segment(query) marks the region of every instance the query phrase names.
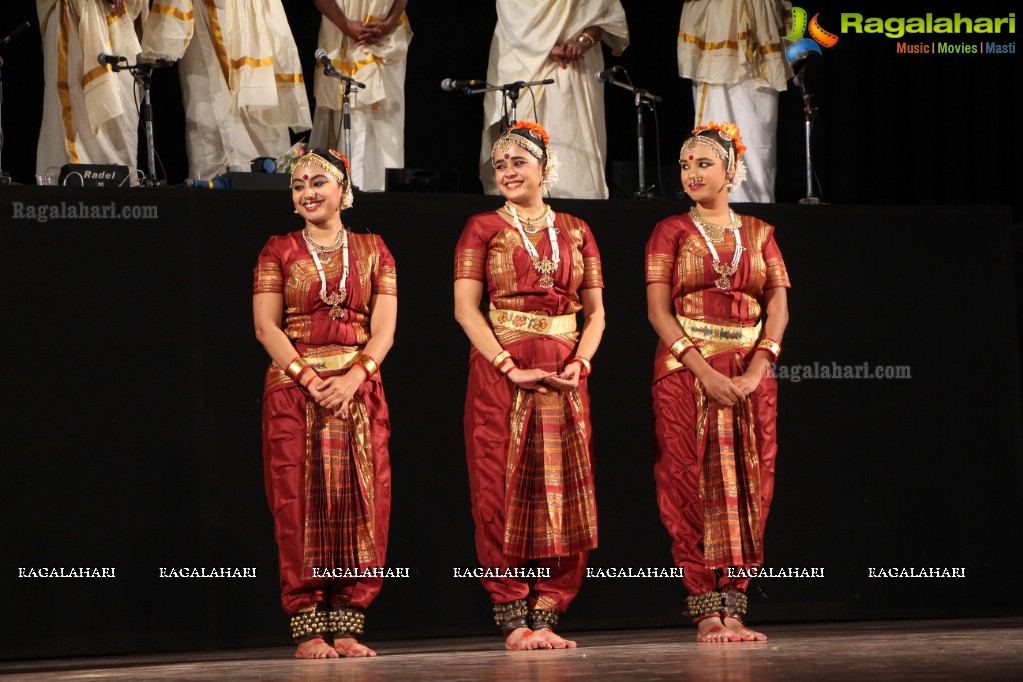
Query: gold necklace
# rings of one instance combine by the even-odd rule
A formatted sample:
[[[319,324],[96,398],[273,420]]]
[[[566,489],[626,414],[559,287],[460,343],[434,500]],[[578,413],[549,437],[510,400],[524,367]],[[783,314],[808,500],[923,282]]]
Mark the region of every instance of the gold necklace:
[[[694,206],[689,213],[694,222],[700,227],[708,240],[713,243],[723,243],[726,232],[738,230],[741,225],[741,221],[730,208],[729,210],[730,222],[728,225],[720,225],[709,222],[704,218]]]
[[[536,248],[525,235],[526,231],[514,206],[509,204],[507,208],[511,214],[516,228],[519,232],[525,249],[530,257],[533,267],[539,275],[538,283],[541,288],[550,288],[554,286],[553,275],[557,272],[560,262],[560,251],[557,239],[557,231],[554,227],[554,218],[548,207],[546,216],[548,235],[551,245],[552,257],[541,259]]]
[[[333,242],[329,245],[322,245],[316,242],[309,233],[308,227],[303,230],[302,234],[311,252],[316,251],[314,252],[321,255],[335,252],[342,247],[342,242],[345,231],[342,225],[342,229],[337,233]],[[323,263],[328,264],[331,262],[331,258],[320,258]]]
[[[347,297],[347,291],[346,286],[349,273],[348,257],[349,253],[349,247],[346,230],[342,227],[333,243],[325,247],[312,240],[304,229],[303,233],[307,246],[314,262],[321,285],[319,296],[322,302],[330,307],[328,314],[333,319],[340,319],[344,317],[344,310],[341,305]],[[335,292],[328,292],[326,275],[322,263],[329,263],[330,259],[320,258],[320,253],[335,253],[338,249],[342,249],[343,271]]]
[[[531,218],[519,215],[517,211],[513,211],[514,207],[510,202],[506,202],[505,207],[507,212],[516,216],[518,220],[522,224],[525,231],[530,234],[536,234],[546,227],[547,218],[551,210],[551,206],[544,204],[543,210],[536,216]]]

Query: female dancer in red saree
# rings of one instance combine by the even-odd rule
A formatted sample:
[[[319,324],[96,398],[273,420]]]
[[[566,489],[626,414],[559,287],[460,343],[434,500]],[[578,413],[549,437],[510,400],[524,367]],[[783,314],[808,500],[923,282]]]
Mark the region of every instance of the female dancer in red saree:
[[[788,318],[786,290],[790,282],[770,225],[750,216],[737,216],[728,207],[728,190],[746,176],[741,157],[744,148],[734,125],[713,123],[698,129],[683,145],[680,158],[682,184],[696,205],[688,214],[669,217],[657,225],[646,249],[648,315],[660,339],[656,354],[653,390],[657,452],[655,474],[661,518],[672,538],[675,563],[684,568],[684,583],[688,591],[688,612],[698,625],[698,641],[766,640],[766,636],[745,627],[741,619],[746,610],[747,569],[763,564],[762,536],[773,492],[777,385],[768,365],[777,359]]]
[[[263,443],[266,492],[274,519],[279,553],[283,608],[289,615],[298,658],[372,657],[375,653],[355,639],[363,633],[364,612],[380,590],[382,579],[373,568],[384,566],[390,506],[389,429],[388,409],[378,369],[392,345],[396,318],[396,276],[393,258],[379,236],[352,232],[343,226],[340,211],[352,204],[351,184],[347,161],[334,151],[314,150],[300,157],[292,173],[292,197],[296,211],[306,222],[304,229],[270,239],[260,254],[254,276],[254,315],[256,334],[273,361],[266,374],[263,405]]]
[[[593,478],[587,376],[604,329],[601,268],[598,250],[588,226],[576,217],[554,212],[543,201],[543,185],[554,181],[546,131],[535,123],[519,123],[496,141],[492,156],[497,184],[506,199],[504,208],[470,217],[458,243],[455,261],[455,315],[472,343],[464,423],[477,552],[496,617],[509,649],[570,648],[576,644],[555,634],[552,628],[579,590],[590,550],[598,545]],[[490,299],[487,317],[479,311],[485,282]],[[576,331],[576,312],[585,315],[581,334]]]

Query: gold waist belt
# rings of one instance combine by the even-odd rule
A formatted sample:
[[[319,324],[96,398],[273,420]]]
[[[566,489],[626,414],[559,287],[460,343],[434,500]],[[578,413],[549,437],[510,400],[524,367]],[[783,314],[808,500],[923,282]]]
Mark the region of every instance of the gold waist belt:
[[[308,354],[304,356],[307,361],[317,373],[338,371],[349,368],[353,362],[361,354],[362,346],[330,346],[307,351]]]
[[[491,310],[488,314],[489,320],[493,326],[502,327],[512,330],[536,334],[555,335],[571,334],[577,330],[577,322],[575,314],[553,316],[524,312],[501,310]]]
[[[362,351],[362,346],[329,345],[315,348],[307,348],[304,358],[318,374],[334,372],[349,368]],[[275,363],[271,363],[267,370],[264,387],[265,392],[285,384],[293,384],[292,379],[286,375],[285,370],[279,367]]]
[[[718,325],[690,319],[676,314],[676,318],[701,355],[706,358],[728,351],[751,351],[759,340],[762,323],[758,322],[756,326],[746,327]],[[667,349],[663,354],[655,359],[655,381],[672,372],[684,368],[684,365],[676,360]]]
[[[729,350],[738,350],[749,351],[755,346],[760,337],[762,322],[758,321],[755,326],[749,327],[719,325],[690,319],[680,315],[675,316],[686,334],[705,358]]]
[[[364,348],[360,346],[328,345],[315,348],[307,348],[306,353],[303,357],[314,369],[318,373],[338,371],[349,368]],[[283,372],[285,371],[273,363],[272,370]]]

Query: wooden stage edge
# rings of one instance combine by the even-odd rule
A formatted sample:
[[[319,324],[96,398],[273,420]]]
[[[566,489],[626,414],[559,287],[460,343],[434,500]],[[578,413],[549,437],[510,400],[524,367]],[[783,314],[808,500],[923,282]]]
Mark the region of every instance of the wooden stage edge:
[[[762,628],[769,638],[766,642],[697,644],[694,628],[592,632],[577,635],[578,649],[561,651],[505,652],[497,636],[384,642],[377,646],[377,658],[306,661],[293,660],[291,647],[153,655],[43,660],[0,663],[0,672],[6,679],[115,680],[336,680],[535,680],[592,679],[651,680],[677,679],[720,680],[827,680],[897,679],[961,680],[1016,679],[1023,656],[1023,618],[990,618],[775,625]]]

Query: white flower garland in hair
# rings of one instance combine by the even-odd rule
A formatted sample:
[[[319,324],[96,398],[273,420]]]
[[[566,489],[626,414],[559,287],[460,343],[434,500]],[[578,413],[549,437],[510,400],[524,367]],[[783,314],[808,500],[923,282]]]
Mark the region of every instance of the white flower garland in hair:
[[[549,191],[550,187],[558,183],[560,179],[559,172],[561,163],[556,154],[552,149],[547,149],[547,164],[544,170],[542,184],[546,192]]]
[[[354,200],[351,178],[346,178],[346,187],[340,203],[340,209],[344,210],[352,207]]]
[[[746,166],[743,160],[739,159],[735,164],[735,170],[729,183],[732,187],[737,187],[747,179],[747,171]]]

